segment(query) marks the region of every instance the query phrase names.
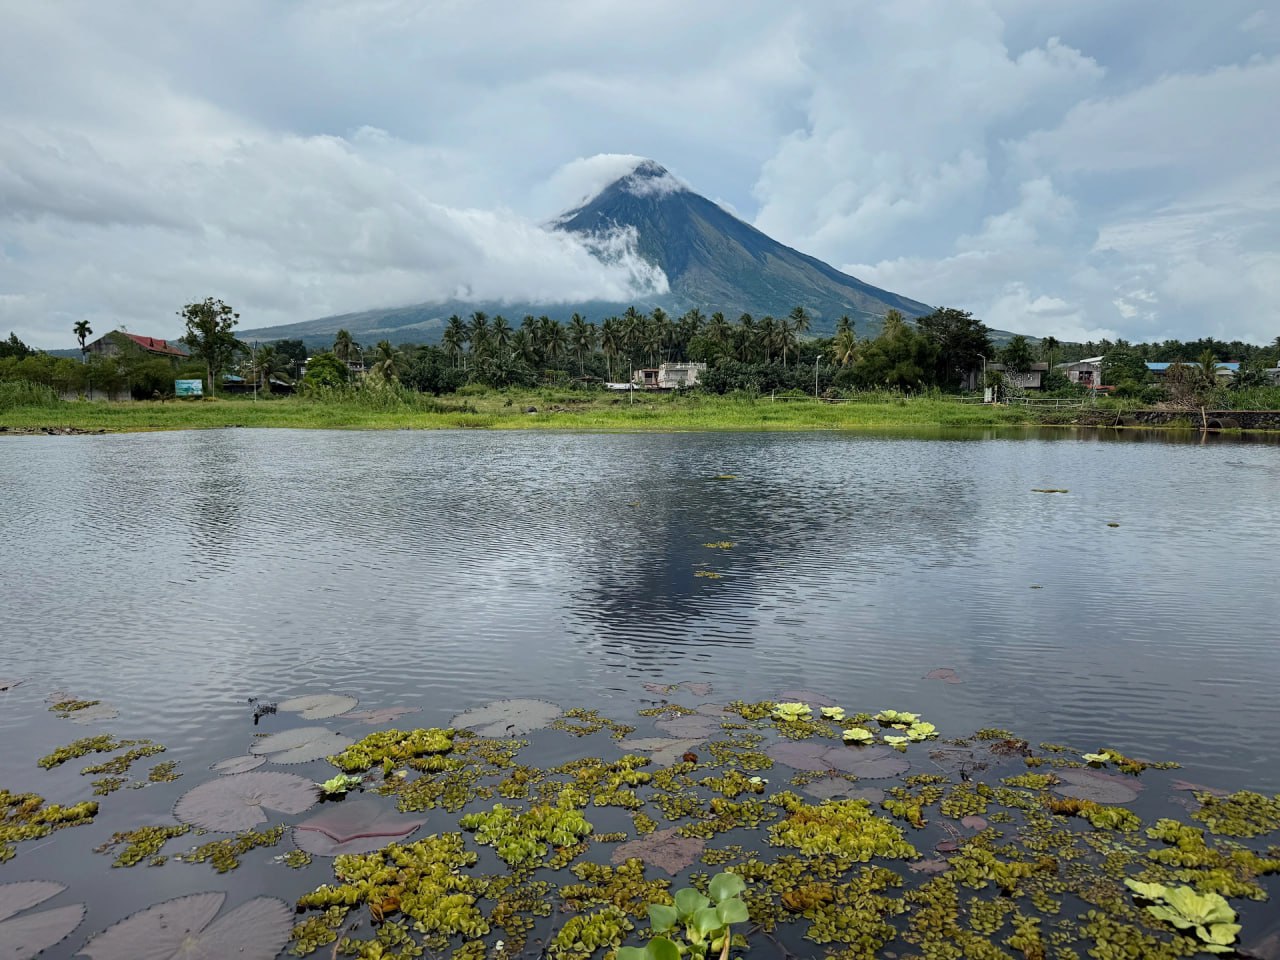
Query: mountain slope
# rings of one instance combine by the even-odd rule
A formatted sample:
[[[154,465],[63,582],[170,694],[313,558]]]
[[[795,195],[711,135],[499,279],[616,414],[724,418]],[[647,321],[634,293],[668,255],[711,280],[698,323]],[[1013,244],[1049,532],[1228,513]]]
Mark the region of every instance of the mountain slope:
[[[514,322],[526,314],[546,314],[563,321],[576,311],[597,322],[632,305],[647,311],[659,306],[675,316],[695,307],[706,313],[721,311],[735,321],[740,314],[785,316],[794,306],[801,305],[812,315],[811,334],[829,335],[841,314],[854,318],[859,336],[874,335],[886,310],[896,308],[911,318],[931,311],[928,305],[870,285],[778,242],[688,188],[657,163],[646,159],[582,204],[553,221],[550,228],[578,235],[598,250],[609,245],[590,243],[593,239],[626,230],[634,236],[638,255],[664,270],[671,290],[665,294],[619,303],[599,301],[554,304],[449,301],[358,312],[243,332],[248,339],[304,338],[312,347],[330,342],[338,329],[345,328],[364,343],[380,340],[434,342],[450,314],[466,316],[474,311],[503,315]]]
[[[814,331],[828,331],[840,315],[847,313],[856,320],[877,320],[893,307],[912,318],[931,311],[928,305],[875,287],[778,242],[683,185],[658,164],[644,160],[632,173],[611,184],[587,203],[556,220],[555,228],[588,237],[625,226],[636,229],[639,255],[663,268],[677,303],[709,310],[721,310],[733,318],[743,312],[784,316],[796,305],[803,305],[814,317]]]

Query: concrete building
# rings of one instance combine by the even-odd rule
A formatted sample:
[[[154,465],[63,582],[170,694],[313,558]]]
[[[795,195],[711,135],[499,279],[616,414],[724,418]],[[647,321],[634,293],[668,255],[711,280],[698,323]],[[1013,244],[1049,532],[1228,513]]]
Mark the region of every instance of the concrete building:
[[[643,389],[656,390],[669,390],[697,386],[701,373],[707,369],[707,363],[663,363],[657,368],[644,368],[635,370],[632,382]]]

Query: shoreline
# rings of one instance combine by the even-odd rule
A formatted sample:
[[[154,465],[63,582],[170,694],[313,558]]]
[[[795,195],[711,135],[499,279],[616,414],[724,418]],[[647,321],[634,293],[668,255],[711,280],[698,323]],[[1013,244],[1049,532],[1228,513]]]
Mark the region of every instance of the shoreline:
[[[1084,428],[1169,433],[1201,432],[1200,424],[1190,414],[1101,408],[1040,411],[1019,406],[988,406],[938,398],[873,398],[842,403],[796,400],[786,402],[698,396],[646,398],[636,403],[578,395],[535,393],[505,394],[495,393],[443,399],[425,397],[418,404],[330,401],[291,397],[254,401],[238,398],[200,401],[67,402],[62,406],[21,407],[0,412],[0,436],[90,435],[200,429],[255,428],[372,430],[566,430],[586,432],[726,432],[759,431],[824,432],[888,429],[1013,428]],[[1263,428],[1250,428],[1247,421],[1217,432],[1266,436],[1280,434],[1269,422],[1280,423],[1280,412],[1266,417]],[[1172,422],[1140,422],[1149,419],[1161,419]]]

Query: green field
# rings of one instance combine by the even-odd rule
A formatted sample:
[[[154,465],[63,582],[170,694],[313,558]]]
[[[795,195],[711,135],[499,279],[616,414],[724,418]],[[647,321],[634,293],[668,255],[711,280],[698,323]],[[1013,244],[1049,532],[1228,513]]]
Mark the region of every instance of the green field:
[[[938,398],[908,398],[877,394],[842,404],[803,399],[780,400],[688,395],[620,397],[572,392],[531,391],[506,393],[492,392],[456,398],[438,399],[405,393],[326,399],[293,397],[253,400],[248,398],[155,402],[51,402],[0,409],[0,426],[17,432],[47,428],[114,432],[241,427],[345,429],[567,429],[613,431],[748,430],[836,430],[906,426],[972,426],[1038,424],[1037,415],[1022,408],[992,407]]]

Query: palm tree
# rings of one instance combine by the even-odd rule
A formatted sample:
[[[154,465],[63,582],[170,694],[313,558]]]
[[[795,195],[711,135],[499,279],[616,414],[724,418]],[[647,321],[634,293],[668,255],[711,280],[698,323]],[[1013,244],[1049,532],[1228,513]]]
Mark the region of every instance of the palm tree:
[[[798,349],[798,340],[809,330],[811,323],[811,318],[803,306],[798,305],[793,308],[788,317],[791,334],[791,344]],[[785,351],[784,353],[784,364],[785,362]]]
[[[360,358],[360,349],[359,344],[355,342],[348,330],[340,329],[336,335],[332,350],[336,358],[349,365],[354,360]]]
[[[798,341],[795,328],[787,317],[779,322],[777,341],[782,354],[785,367],[787,363],[788,353],[793,350],[798,350]]]
[[[755,321],[750,313],[743,313],[739,319],[736,334],[738,359],[743,362],[751,362],[755,359],[757,344],[757,330]]]
[[[628,363],[628,380],[632,377],[632,362],[637,353],[642,353],[645,334],[646,318],[633,306],[629,306],[624,312],[622,319],[622,341]]]
[[[603,321],[600,333],[600,343],[601,349],[606,359],[607,369],[607,379],[612,382],[612,361],[622,353],[624,346],[624,333],[622,327],[623,320],[615,316],[607,318]]]
[[[270,344],[257,349],[254,357],[252,374],[264,393],[270,394],[272,380],[287,384],[291,383],[289,372],[289,359]]]
[[[486,355],[489,344],[489,326],[487,314],[480,311],[472,312],[468,326],[471,354],[477,357]]]
[[[543,314],[539,319],[538,324],[540,344],[542,353],[548,363],[556,362],[567,352],[569,343],[564,327],[557,321]]]
[[[722,312],[713,313],[707,326],[707,336],[709,340],[723,351],[730,341],[732,336],[732,328]]]
[[[73,327],[73,331],[79,342],[82,355],[82,362],[87,361],[87,352],[86,343],[87,337],[92,334],[92,330],[87,320],[78,320]]]
[[[508,355],[507,350],[511,341],[512,329],[505,317],[498,315],[492,320],[491,341],[500,356],[504,358]]]
[[[706,320],[699,308],[695,307],[681,316],[678,322],[677,339],[678,356],[682,359],[692,359],[688,356],[690,345],[701,333]]]
[[[536,367],[538,358],[536,344],[533,336],[528,328],[522,325],[511,337],[511,350],[513,358],[518,359],[531,367]]]
[[[585,356],[594,350],[596,336],[594,326],[587,324],[584,317],[576,312],[571,315],[568,336],[569,344],[578,361],[580,377],[584,374]]]
[[[658,307],[652,311],[646,333],[646,346],[651,352],[651,362],[656,366],[664,356],[667,349],[671,342],[673,330],[669,315],[662,308]]]
[[[835,334],[833,338],[833,355],[835,362],[842,366],[846,366],[853,362],[856,356],[857,339],[853,329],[853,324],[848,316],[844,315],[837,321]]]
[[[454,314],[449,319],[441,339],[442,345],[449,356],[453,359],[455,368],[468,338],[466,325],[458,315]]]
[[[774,349],[778,344],[778,323],[771,315],[766,315],[760,322],[757,332],[757,340],[762,351],[766,363],[772,359]]]
[[[1205,387],[1211,388],[1217,385],[1218,362],[1212,350],[1207,349],[1197,358],[1195,370],[1198,377]]]
[[[374,360],[369,372],[375,379],[387,384],[397,381],[403,364],[403,353],[392,346],[388,340],[381,340],[374,349]]]

